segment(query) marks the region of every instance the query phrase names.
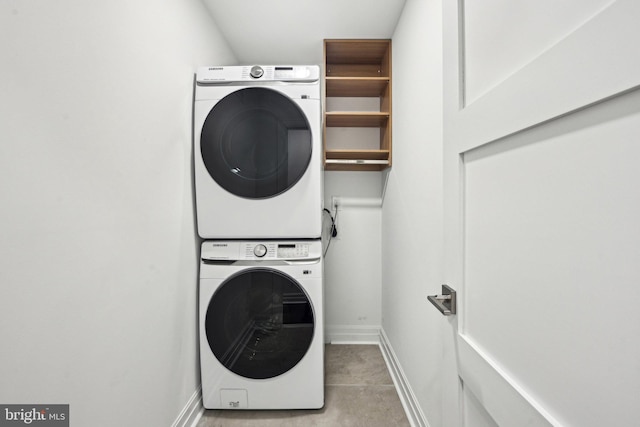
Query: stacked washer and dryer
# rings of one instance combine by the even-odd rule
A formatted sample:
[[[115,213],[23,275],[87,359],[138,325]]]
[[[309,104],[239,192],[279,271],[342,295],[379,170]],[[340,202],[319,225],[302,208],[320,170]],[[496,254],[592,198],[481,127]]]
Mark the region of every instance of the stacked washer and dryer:
[[[194,165],[198,232],[202,239],[199,292],[199,327],[203,406],[209,409],[311,409],[324,406],[323,267],[321,235],[322,197],[320,71],[318,66],[232,66],[199,68],[196,77],[194,112]]]

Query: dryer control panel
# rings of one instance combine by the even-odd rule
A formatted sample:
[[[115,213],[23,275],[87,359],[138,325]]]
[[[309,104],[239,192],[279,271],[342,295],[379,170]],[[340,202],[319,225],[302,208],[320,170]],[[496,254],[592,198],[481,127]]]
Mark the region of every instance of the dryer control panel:
[[[294,66],[286,65],[282,66],[264,65],[254,65],[252,66],[223,66],[201,67],[197,69],[196,78],[196,83],[205,85],[220,84],[227,84],[237,82],[245,83],[250,82],[317,82],[320,78],[320,70],[318,65],[302,65]]]
[[[210,241],[202,243],[202,249],[201,256],[202,260],[215,261],[269,260],[305,260],[320,259],[322,252],[322,243],[318,240],[311,241]]]

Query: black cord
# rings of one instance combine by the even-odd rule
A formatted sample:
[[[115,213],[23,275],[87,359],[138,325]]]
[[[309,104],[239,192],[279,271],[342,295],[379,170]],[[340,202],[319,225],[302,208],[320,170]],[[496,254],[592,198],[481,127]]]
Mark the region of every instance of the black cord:
[[[326,256],[327,253],[330,245],[333,238],[337,236],[337,229],[335,223],[335,222],[337,218],[337,209],[336,212],[336,217],[334,218],[331,213],[328,209],[324,208],[323,210],[328,214],[331,220],[331,226],[328,244],[324,251],[323,256]]]
[[[331,219],[331,236],[329,237],[336,237],[337,235],[337,229],[335,224],[335,220],[330,211],[326,208],[324,208],[324,211],[328,214]],[[336,213],[336,219],[337,217],[337,211]]]

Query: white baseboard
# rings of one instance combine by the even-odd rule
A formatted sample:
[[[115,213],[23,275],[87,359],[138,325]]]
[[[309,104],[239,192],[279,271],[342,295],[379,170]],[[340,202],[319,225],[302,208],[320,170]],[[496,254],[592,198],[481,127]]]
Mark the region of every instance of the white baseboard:
[[[335,344],[379,344],[380,340],[380,326],[345,325],[325,325],[325,342]]]
[[[380,331],[380,347],[386,362],[397,391],[410,423],[414,427],[430,427],[420,407],[408,381],[385,333],[382,328]]]
[[[200,385],[197,390],[193,394],[177,418],[172,425],[172,427],[195,427],[200,419],[204,411],[204,408],[202,404],[202,390]]]

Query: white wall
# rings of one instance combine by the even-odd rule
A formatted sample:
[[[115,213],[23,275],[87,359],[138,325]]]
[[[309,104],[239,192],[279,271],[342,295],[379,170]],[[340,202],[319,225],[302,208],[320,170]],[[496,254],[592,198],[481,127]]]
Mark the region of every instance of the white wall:
[[[377,340],[381,323],[381,207],[357,207],[345,205],[339,207],[337,219],[338,236],[330,242],[325,261],[325,311],[326,335],[327,341],[338,342],[364,342]],[[331,204],[331,196],[351,198],[380,198],[382,190],[379,172],[350,172],[330,171],[325,173],[325,207],[335,215],[335,211]],[[325,228],[331,223],[325,213],[324,220]]]
[[[163,2],[118,0],[107,2],[70,0],[21,2],[12,0],[0,3],[0,171],[1,229],[0,264],[0,403],[70,403],[72,425],[111,426],[170,425],[199,385],[196,344],[197,241],[194,225],[191,168],[191,118],[194,68],[198,65],[236,62],[200,0],[172,0]]]
[[[442,126],[442,47],[441,2],[437,0],[408,0],[393,38],[393,133],[394,165],[389,174],[382,214],[382,327],[389,340],[424,414],[432,426],[441,425],[441,395],[439,375],[442,345],[438,326],[441,314],[427,302],[427,295],[440,292],[443,259]]]

